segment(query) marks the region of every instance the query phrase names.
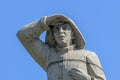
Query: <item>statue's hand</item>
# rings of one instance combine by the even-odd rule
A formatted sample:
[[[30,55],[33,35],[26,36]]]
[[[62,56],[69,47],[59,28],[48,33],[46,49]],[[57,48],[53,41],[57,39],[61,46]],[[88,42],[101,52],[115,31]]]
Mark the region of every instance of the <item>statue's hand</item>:
[[[69,74],[73,80],[91,80],[91,77],[89,75],[82,72],[78,69],[74,68],[72,68],[69,72]]]
[[[59,15],[55,15],[48,17],[47,16],[46,22],[48,26],[51,25],[57,24],[61,22],[62,21],[66,21],[67,19],[65,16],[61,15],[57,14]]]

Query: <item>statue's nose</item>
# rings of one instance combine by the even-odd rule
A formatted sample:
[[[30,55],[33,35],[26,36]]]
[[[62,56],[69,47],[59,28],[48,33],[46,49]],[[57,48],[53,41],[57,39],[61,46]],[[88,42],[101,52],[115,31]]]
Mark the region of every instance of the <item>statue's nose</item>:
[[[61,27],[60,26],[59,32],[62,33],[64,32],[63,28]]]

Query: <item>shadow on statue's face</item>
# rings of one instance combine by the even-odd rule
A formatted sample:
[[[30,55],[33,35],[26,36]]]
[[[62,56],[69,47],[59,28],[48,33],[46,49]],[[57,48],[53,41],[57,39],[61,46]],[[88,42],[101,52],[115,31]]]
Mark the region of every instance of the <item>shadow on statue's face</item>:
[[[62,47],[67,47],[71,45],[72,45],[72,43],[73,33],[71,28],[69,24],[62,24],[62,25],[54,27],[53,30],[53,32],[54,38],[57,44],[57,46]]]

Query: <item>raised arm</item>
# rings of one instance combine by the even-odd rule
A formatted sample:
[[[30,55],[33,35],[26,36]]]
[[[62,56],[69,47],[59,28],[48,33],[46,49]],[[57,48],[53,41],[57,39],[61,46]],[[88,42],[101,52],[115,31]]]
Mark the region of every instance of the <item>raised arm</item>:
[[[104,73],[99,60],[97,56],[94,52],[90,52],[90,53],[87,57],[87,65],[88,73],[91,77],[91,80],[106,80]]]
[[[17,36],[19,40],[20,40],[22,44],[30,54],[37,62],[45,71],[46,69],[46,59],[49,53],[49,52],[50,49],[48,45],[42,42],[39,38],[40,34],[45,31],[49,29],[47,25],[46,24],[46,17],[44,17],[40,20],[38,20],[29,24],[25,26],[17,32]]]

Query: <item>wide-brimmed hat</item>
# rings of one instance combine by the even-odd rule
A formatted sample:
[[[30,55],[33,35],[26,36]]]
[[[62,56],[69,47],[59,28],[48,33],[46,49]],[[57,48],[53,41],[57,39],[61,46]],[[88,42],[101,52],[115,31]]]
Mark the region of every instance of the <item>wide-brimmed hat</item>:
[[[75,38],[72,40],[73,44],[75,44],[77,49],[83,49],[85,45],[85,41],[80,31],[73,21],[69,18],[66,17],[66,16],[60,14],[51,16],[49,17],[56,17],[53,22],[52,20],[50,25],[47,26],[53,26],[57,24],[58,25],[59,23],[59,25],[63,23],[68,23],[71,27]],[[45,43],[52,47],[55,47],[56,43],[55,45],[55,41],[53,37],[52,30],[53,29],[49,29],[46,34],[46,39]],[[56,22],[59,21],[58,23]]]

